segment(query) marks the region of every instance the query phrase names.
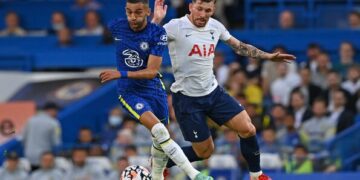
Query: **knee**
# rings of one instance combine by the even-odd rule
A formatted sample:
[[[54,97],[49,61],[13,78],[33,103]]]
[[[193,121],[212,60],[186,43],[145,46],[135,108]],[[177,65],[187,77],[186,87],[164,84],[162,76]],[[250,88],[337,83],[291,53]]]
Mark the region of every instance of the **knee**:
[[[198,157],[203,158],[201,159],[206,159],[210,158],[213,153],[215,148],[213,143],[211,143],[198,149],[194,149],[194,150]]]
[[[152,133],[153,137],[156,141],[156,142],[160,144],[170,139],[170,135],[166,127],[161,123],[157,123],[156,126],[155,124],[151,130],[151,135]]]
[[[242,138],[246,138],[251,137],[256,135],[256,130],[255,126],[250,122],[252,121],[249,121],[246,126],[247,127],[242,130],[243,131],[238,131],[238,135]]]

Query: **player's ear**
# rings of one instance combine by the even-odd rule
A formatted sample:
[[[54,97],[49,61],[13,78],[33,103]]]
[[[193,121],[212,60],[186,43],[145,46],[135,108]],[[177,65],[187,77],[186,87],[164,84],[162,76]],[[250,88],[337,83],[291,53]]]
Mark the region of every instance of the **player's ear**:
[[[151,8],[147,8],[147,10],[146,15],[149,16],[151,15]]]
[[[192,12],[193,5],[192,1],[190,4],[189,2],[189,11]]]

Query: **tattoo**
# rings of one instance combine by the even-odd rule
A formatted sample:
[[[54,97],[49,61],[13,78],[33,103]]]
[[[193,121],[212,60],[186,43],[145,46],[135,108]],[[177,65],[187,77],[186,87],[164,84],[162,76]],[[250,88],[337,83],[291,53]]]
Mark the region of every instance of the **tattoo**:
[[[262,58],[265,53],[266,55],[266,52],[260,50],[253,46],[249,44],[246,44],[240,41],[239,41],[235,44],[231,44],[231,46],[238,55],[250,57],[255,58]]]

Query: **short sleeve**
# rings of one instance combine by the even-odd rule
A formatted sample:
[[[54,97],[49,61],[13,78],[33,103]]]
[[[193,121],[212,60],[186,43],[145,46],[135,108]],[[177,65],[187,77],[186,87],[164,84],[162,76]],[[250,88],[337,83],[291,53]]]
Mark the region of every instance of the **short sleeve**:
[[[170,41],[171,40],[175,39],[175,37],[176,37],[178,33],[178,28],[179,30],[178,26],[179,26],[177,22],[179,21],[177,20],[172,20],[163,26],[166,31],[167,35]]]
[[[225,41],[229,40],[232,36],[231,35],[229,32],[222,23],[218,22],[218,27],[220,31],[220,40]]]
[[[153,44],[150,50],[150,54],[156,56],[162,56],[162,55],[164,51],[167,46],[167,41],[168,39],[167,34],[164,28],[162,27],[158,27],[158,28],[154,34],[156,35],[153,38]]]

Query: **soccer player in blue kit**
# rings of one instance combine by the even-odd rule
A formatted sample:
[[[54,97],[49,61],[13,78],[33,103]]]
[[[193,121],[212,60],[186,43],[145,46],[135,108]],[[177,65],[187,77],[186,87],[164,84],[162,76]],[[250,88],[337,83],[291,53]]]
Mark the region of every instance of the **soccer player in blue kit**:
[[[115,41],[116,47],[117,70],[107,70],[100,73],[100,78],[102,83],[112,80],[117,80],[119,99],[124,108],[133,116],[141,122],[145,127],[151,131],[153,141],[153,145],[151,149],[152,161],[152,176],[154,180],[164,180],[163,171],[169,158],[187,174],[191,179],[200,180],[210,180],[214,178],[203,175],[193,167],[180,147],[171,139],[168,131],[165,126],[168,122],[168,112],[165,88],[160,79],[160,75],[158,72],[160,68],[162,60],[162,55],[167,45],[167,35],[164,28],[148,21],[148,17],[151,12],[148,4],[148,0],[126,0],[126,11],[127,19],[117,19],[110,23],[108,27]]]

